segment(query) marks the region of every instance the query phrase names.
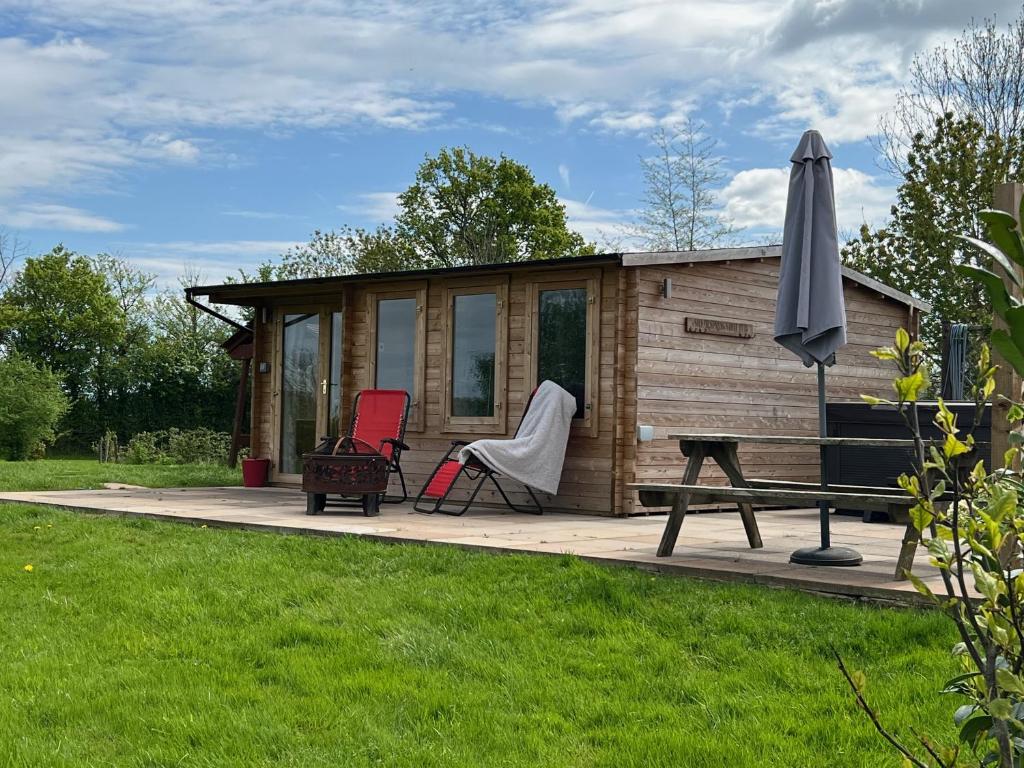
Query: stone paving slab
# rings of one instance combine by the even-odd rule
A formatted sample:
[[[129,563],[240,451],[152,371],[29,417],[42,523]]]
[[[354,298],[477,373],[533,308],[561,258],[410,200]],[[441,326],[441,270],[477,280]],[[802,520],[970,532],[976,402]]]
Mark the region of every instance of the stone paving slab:
[[[325,515],[306,516],[304,495],[297,490],[281,488],[225,488],[83,490],[79,491],[0,492],[0,501],[34,503],[99,513],[136,515],[201,524],[314,535],[359,535],[379,540],[432,543],[490,550],[556,555],[569,552],[592,561],[621,564],[723,581],[738,581],[855,597],[916,602],[919,597],[908,582],[894,580],[893,573],[903,531],[900,525],[866,524],[854,516],[832,515],[832,544],[853,547],[864,555],[864,565],[858,568],[818,568],[788,564],[792,549],[815,544],[818,539],[818,510],[766,510],[757,513],[765,548],[750,550],[738,514],[727,512],[700,512],[686,517],[674,555],[668,558],[655,557],[665,515],[621,518],[552,513],[541,516],[500,512],[488,508],[472,509],[463,517],[417,514],[409,504],[382,504],[380,517],[366,518],[357,510],[331,508]],[[919,550],[914,572],[935,588],[941,585],[937,570],[928,564],[923,547]]]

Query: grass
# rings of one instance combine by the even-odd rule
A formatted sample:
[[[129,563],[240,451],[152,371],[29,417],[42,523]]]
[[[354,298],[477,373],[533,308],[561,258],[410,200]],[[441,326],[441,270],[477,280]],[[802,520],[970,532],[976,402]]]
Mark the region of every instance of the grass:
[[[241,484],[241,470],[213,465],[140,465],[101,463],[94,459],[45,459],[37,461],[13,462],[0,461],[0,491],[63,490],[101,488],[104,483],[120,483],[150,487],[224,486]]]
[[[14,766],[271,766],[879,766],[899,764],[856,709],[830,657],[830,644],[868,675],[868,696],[904,735],[911,725],[950,741],[953,700],[935,693],[956,670],[948,652],[955,639],[946,621],[937,613],[851,604],[788,591],[710,583],[587,564],[573,557],[498,556],[449,548],[254,533],[132,519],[86,516],[26,505],[2,505],[0,513],[0,751]]]

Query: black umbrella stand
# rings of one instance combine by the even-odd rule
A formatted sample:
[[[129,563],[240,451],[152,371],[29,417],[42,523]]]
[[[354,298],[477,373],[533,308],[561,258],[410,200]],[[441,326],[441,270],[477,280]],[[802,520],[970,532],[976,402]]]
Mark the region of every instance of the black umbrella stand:
[[[830,504],[822,499],[819,503],[820,521],[820,547],[810,547],[797,550],[791,554],[790,563],[815,566],[834,566],[845,567],[862,565],[862,555],[852,548],[831,546],[830,537]],[[819,417],[819,437],[823,438],[827,437],[827,423],[825,389],[825,365],[819,362],[817,366],[818,399]],[[823,443],[820,447],[820,487],[823,492],[828,492],[827,449]]]

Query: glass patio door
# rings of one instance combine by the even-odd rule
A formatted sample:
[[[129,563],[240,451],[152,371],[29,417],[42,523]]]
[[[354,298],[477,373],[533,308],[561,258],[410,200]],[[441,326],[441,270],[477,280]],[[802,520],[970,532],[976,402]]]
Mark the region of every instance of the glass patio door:
[[[342,388],[342,313],[338,311],[295,311],[285,311],[281,318],[280,338],[279,439],[275,478],[283,480],[297,480],[301,475],[303,454],[313,449],[324,435],[339,435]]]

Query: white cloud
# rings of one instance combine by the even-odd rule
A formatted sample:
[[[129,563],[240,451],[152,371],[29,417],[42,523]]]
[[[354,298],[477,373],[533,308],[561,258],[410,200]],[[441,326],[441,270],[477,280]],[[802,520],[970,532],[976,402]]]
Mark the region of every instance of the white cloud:
[[[589,198],[585,201],[563,198],[559,201],[564,205],[569,227],[573,230],[579,232],[587,241],[614,248],[631,246],[635,246],[634,239],[629,229],[632,212],[627,210],[619,210],[600,207],[592,204]]]
[[[275,133],[303,129],[375,127],[413,131],[450,122],[454,94],[471,94],[548,107],[566,124],[578,123],[598,131],[641,132],[685,118],[702,101],[730,107],[756,102],[767,115],[750,128],[763,136],[792,136],[813,123],[832,142],[855,142],[874,132],[878,114],[890,104],[911,52],[957,32],[976,11],[961,0],[789,0],[571,0],[503,6],[478,0],[414,3],[386,0],[342,2],[257,0],[138,2],[134,0],[8,0],[4,14],[34,37],[0,37],[0,201],[42,189],[54,193],[108,188],[112,175],[139,163],[216,162],[219,153],[198,136],[230,127]],[[1012,0],[991,0],[989,12],[1016,13]],[[390,215],[382,201],[377,201],[381,219]]]
[[[790,168],[755,168],[738,172],[720,194],[724,212],[736,225],[753,231],[782,232],[788,191]],[[837,225],[841,232],[855,231],[864,223],[877,226],[886,221],[896,190],[877,179],[853,168],[833,168],[835,187]]]
[[[115,232],[124,229],[123,225],[108,218],[96,215],[78,208],[55,204],[25,204],[11,208],[0,208],[0,225],[14,229],[52,229],[73,232]]]
[[[564,187],[568,190],[571,186],[570,167],[564,163],[559,163],[557,169],[559,177]]]
[[[394,219],[400,209],[398,202],[398,192],[383,191],[359,194],[354,203],[337,205],[338,209],[344,212],[353,213],[378,223],[387,223]]]
[[[141,143],[141,147],[144,153],[160,158],[186,163],[193,163],[199,158],[200,150],[195,142],[184,139],[175,138],[171,135],[163,133],[145,135]]]
[[[289,248],[302,244],[298,241],[259,240],[205,241],[184,240],[163,242],[136,242],[126,241],[113,244],[112,250],[122,254],[140,268],[157,276],[157,287],[175,287],[185,267],[201,270],[203,282],[221,283],[225,277],[238,274],[239,270],[251,271],[264,261],[274,259]]]

